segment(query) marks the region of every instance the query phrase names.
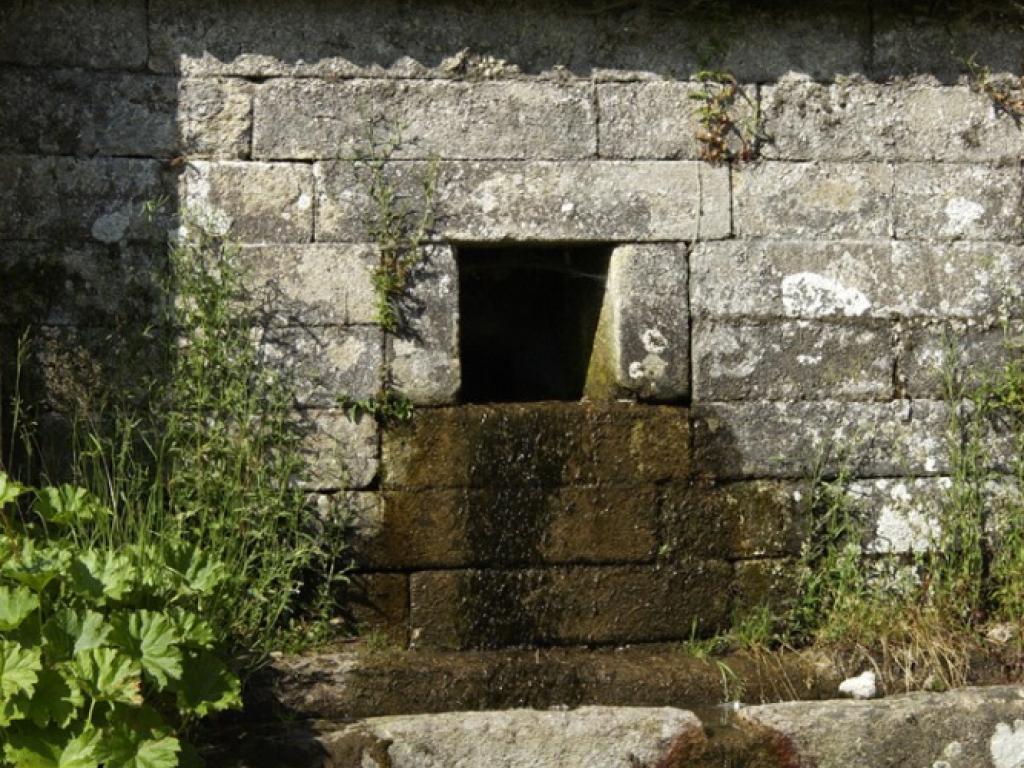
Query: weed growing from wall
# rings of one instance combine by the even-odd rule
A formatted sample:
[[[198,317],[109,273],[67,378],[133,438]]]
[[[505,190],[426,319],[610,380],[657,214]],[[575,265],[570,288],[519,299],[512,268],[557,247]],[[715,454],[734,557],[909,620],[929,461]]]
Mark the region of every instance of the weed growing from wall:
[[[733,75],[727,72],[702,70],[693,76],[701,85],[701,91],[691,94],[690,98],[699,103],[697,114],[702,128],[695,136],[701,144],[701,158],[709,162],[715,163],[756,160],[760,155],[760,147],[766,139],[760,107],[756,99],[752,100],[740,86]],[[750,116],[742,117],[740,113],[749,110]]]
[[[991,101],[998,112],[1012,118],[1019,126],[1024,120],[1024,76],[1019,77],[1016,83],[994,77],[989,66],[978,64],[976,54],[972,54],[962,61],[967,71],[972,89],[987,96]]]

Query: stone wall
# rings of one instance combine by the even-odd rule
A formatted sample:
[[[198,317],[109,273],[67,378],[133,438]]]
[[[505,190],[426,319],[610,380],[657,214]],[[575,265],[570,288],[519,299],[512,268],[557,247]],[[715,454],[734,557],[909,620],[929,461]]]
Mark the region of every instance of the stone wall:
[[[386,623],[397,640],[425,646],[639,642],[682,638],[723,625],[732,611],[785,590],[808,523],[801,500],[806,479],[821,457],[835,471],[835,446],[843,446],[878,525],[877,551],[904,552],[915,545],[949,472],[940,371],[946,332],[957,334],[971,364],[1000,355],[1003,320],[1019,329],[1024,256],[1021,213],[1024,130],[969,83],[962,60],[972,54],[998,73],[1020,74],[1024,45],[1019,18],[942,9],[929,15],[875,1],[802,4],[398,2],[13,1],[0,7],[0,324],[6,344],[27,321],[47,335],[76,339],[146,322],[158,297],[156,277],[175,212],[196,210],[226,223],[260,282],[272,283],[288,305],[274,323],[304,371],[299,406],[317,427],[309,445],[312,487],[324,509],[355,508],[360,519],[357,620]],[[590,404],[460,404],[458,257],[462,246],[527,243],[602,244],[612,248],[594,358],[605,368]],[[385,173],[394,189],[414,200],[416,180],[437,160],[436,215],[427,257],[410,289],[417,309],[403,334],[385,334],[376,320],[372,273],[381,256],[365,225],[371,205],[359,176],[368,122],[403,128]],[[758,162],[704,161],[693,74],[706,66],[733,74],[743,87],[736,117],[762,116],[766,140]],[[371,418],[352,420],[338,408],[338,396],[374,396],[384,371],[419,407],[414,423],[381,431]],[[170,201],[155,221],[139,215],[146,200]]]

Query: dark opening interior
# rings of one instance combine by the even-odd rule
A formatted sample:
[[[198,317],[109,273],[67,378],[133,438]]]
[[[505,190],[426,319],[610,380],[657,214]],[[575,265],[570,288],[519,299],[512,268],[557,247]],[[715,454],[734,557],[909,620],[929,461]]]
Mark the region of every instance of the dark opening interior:
[[[466,402],[514,402],[548,400],[579,400],[582,396],[602,304],[611,246],[554,246],[532,245],[511,247],[463,247],[458,249],[462,399]]]

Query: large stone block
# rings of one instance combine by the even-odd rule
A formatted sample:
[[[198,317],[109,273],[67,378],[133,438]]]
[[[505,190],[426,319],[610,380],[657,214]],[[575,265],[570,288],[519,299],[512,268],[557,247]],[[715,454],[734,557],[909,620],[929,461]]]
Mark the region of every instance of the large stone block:
[[[600,116],[599,129],[599,154],[602,158],[619,159],[700,159],[703,145],[696,137],[703,130],[698,113],[705,88],[699,82],[658,82],[600,84],[597,89],[597,103]],[[745,87],[730,110],[730,117],[745,126],[753,121],[757,96],[755,88]],[[737,152],[742,144],[735,134],[729,136],[729,147]]]
[[[180,80],[178,91],[177,114],[177,129],[180,149],[190,157],[245,158],[250,157],[253,128],[253,84],[237,79],[215,78],[187,79]]]
[[[728,171],[724,168],[710,168],[694,162],[624,162],[603,161],[574,163],[540,162],[515,163],[443,162],[437,166],[434,234],[441,239],[477,241],[549,241],[680,240],[729,234],[728,207],[710,198],[728,190]],[[365,240],[367,219],[376,214],[368,195],[365,165],[340,161],[316,164],[319,179],[316,240]],[[416,205],[423,199],[419,189],[430,165],[418,161],[389,164],[384,170],[388,184]],[[702,214],[702,198],[709,201]]]
[[[733,175],[734,227],[737,235],[748,237],[872,238],[890,236],[893,228],[893,195],[894,171],[891,165],[876,163],[809,163],[765,162],[740,169]]]
[[[102,0],[86,3],[75,0],[61,0],[54,2],[31,1],[6,2],[0,9],[0,62],[32,66],[80,66],[95,69],[140,69],[145,66],[147,55],[147,2],[143,0]]]
[[[535,1],[517,4],[482,3],[471,6],[409,6],[397,0],[387,0],[338,12],[335,6],[304,0],[284,4],[265,0],[240,6],[237,1],[197,6],[185,0],[155,0],[150,9],[151,66],[157,71],[179,71],[195,75],[228,74],[256,77],[289,75],[343,77],[367,76],[495,78],[521,73],[554,76],[635,77],[654,74],[678,79],[708,66],[733,72],[741,81],[764,82],[793,69],[821,79],[864,70],[868,57],[869,13],[858,3],[786,9],[750,7],[739,13],[693,14],[672,6],[628,8],[598,15],[584,5]]]
[[[952,481],[947,477],[858,480],[849,484],[847,494],[867,528],[868,539],[865,543],[866,551],[873,554],[907,554],[924,552],[932,545],[939,530],[939,523],[942,506],[949,497]]]
[[[701,483],[664,485],[660,491],[659,511],[665,547],[661,554],[677,561],[706,558],[737,559],[743,558],[797,556],[810,527],[805,483],[761,480],[736,482],[719,485]]]
[[[763,154],[766,158],[789,160],[867,161],[890,160],[896,156],[898,141],[897,89],[892,86],[847,79],[831,84],[817,83],[800,76],[787,76],[775,85],[762,88],[761,95],[766,134],[772,139],[764,146]]]
[[[374,568],[397,569],[447,568],[572,563],[614,563],[650,561],[655,551],[658,523],[654,489],[591,487],[553,488],[533,487],[388,491],[383,494],[383,515],[374,539],[366,543],[366,554],[359,564]]]
[[[587,387],[587,394],[592,397],[609,396],[626,393],[650,400],[676,400],[689,394],[689,327],[687,250],[684,244],[621,245],[613,250],[608,270],[607,285]]]
[[[146,217],[143,208],[147,202],[168,198],[172,185],[158,162],[149,160],[115,159],[78,160],[60,157],[49,158],[13,156],[6,158],[0,168],[0,239],[28,239],[97,240],[104,243],[164,239],[169,221],[165,211],[154,217]]]
[[[332,410],[303,411],[305,431],[302,448],[307,467],[303,484],[321,491],[348,488],[365,488],[371,485],[377,477],[379,465],[378,430],[375,420],[368,416],[354,419],[342,411]]]
[[[730,565],[709,561],[681,567],[626,566],[553,568],[544,570],[513,570],[423,571],[411,575],[411,639],[415,647],[467,648],[538,644],[606,644],[685,639],[690,636],[695,619],[710,632],[723,626],[728,616],[728,586],[733,572]]]
[[[373,274],[380,261],[379,247],[369,244],[279,244],[275,245],[248,246],[241,248],[241,260],[261,309],[269,313],[268,321],[276,323],[299,326],[369,324],[376,322],[376,296],[373,286]]]
[[[371,326],[355,326],[343,328],[331,326],[286,326],[261,328],[259,343],[266,364],[275,368],[294,389],[298,406],[327,409],[336,406],[342,397],[361,399],[372,397],[380,390],[383,359],[381,330]]]
[[[898,166],[895,185],[896,237],[903,239],[978,240],[1001,240],[1018,241],[1022,234],[1021,203],[1021,170],[1019,165],[999,168],[977,165],[908,163]]]
[[[776,559],[741,560],[735,564],[735,583],[734,616],[740,621],[767,608],[771,616],[785,616],[786,612],[799,604],[801,589],[798,563],[793,559]]]
[[[216,232],[224,232],[236,243],[306,243],[313,239],[314,180],[311,167],[303,164],[195,161],[188,163],[180,181],[180,195],[185,212]]]
[[[459,324],[458,274],[452,247],[436,245],[424,247],[420,260],[411,271],[405,293],[398,301],[399,327],[397,332],[389,335],[389,368],[396,387],[415,404],[436,405],[450,403],[454,400],[461,383],[458,330]]]
[[[802,400],[806,399],[869,400],[889,399],[893,394],[893,369],[895,362],[888,325],[884,323],[844,325],[799,320],[795,321],[726,322],[702,321],[695,324],[693,332],[694,375],[694,397],[696,401],[753,400]]]
[[[143,243],[105,246],[93,243],[62,244],[40,241],[11,241],[3,244],[0,259],[0,283],[4,286],[5,300],[0,309],[0,324],[21,325],[43,325],[110,326],[122,321],[137,322],[140,327],[157,319],[165,301],[166,249],[164,245]]]
[[[400,140],[392,156],[396,159],[440,157],[450,159],[566,159],[594,157],[596,150],[596,124],[592,88],[586,85],[520,81],[478,82],[360,80],[340,83],[315,80],[276,79],[262,86],[256,96],[253,156],[262,159],[354,159],[371,151],[368,140],[386,140],[391,136],[371,136],[372,124],[394,126]]]
[[[1006,327],[992,327],[986,324],[942,323],[914,325],[904,330],[899,366],[899,372],[903,389],[909,397],[947,397],[947,377],[952,373],[970,389],[989,379],[1019,353],[1024,339],[1024,325],[1015,320]]]
[[[1024,270],[1024,248],[1006,243],[963,243],[939,244],[918,242],[848,241],[825,243],[758,240],[698,244],[690,255],[694,315],[700,316],[742,318],[930,317],[996,318],[1018,312],[1019,276]]]
[[[349,628],[360,634],[380,633],[395,647],[405,648],[408,643],[409,575],[397,573],[356,573],[350,575],[339,589],[338,600],[340,605],[344,606],[341,618],[346,622]]]
[[[427,409],[418,410],[410,423],[386,430],[383,443],[384,481],[388,488],[515,487],[550,487],[572,484],[600,483],[621,484],[686,478],[690,470],[689,412],[684,407],[538,403]]]
[[[695,467],[699,473],[718,478],[769,477],[809,478],[818,466],[828,473],[837,473],[841,462],[861,477],[933,475],[949,472],[946,432],[949,416],[948,407],[940,401],[909,400],[885,403],[793,402],[705,403],[695,407]]]

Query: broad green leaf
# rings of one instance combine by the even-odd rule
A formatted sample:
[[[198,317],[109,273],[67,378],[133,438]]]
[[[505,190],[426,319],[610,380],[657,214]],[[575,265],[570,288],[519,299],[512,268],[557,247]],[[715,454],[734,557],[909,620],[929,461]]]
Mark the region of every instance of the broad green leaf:
[[[30,590],[24,587],[18,587],[14,589],[4,586],[0,586],[0,632],[7,632],[17,628],[30,615],[39,608],[40,604],[37,596]]]
[[[30,588],[37,593],[41,593],[52,580],[66,572],[70,558],[69,553],[62,549],[51,547],[37,548],[33,540],[26,538],[18,552],[3,563],[2,573],[5,577]]]
[[[0,640],[0,703],[20,693],[32,696],[38,678],[38,674],[42,667],[40,648],[26,648],[16,643],[5,640]]]
[[[209,556],[193,545],[179,543],[167,547],[165,556],[168,567],[174,570],[181,578],[183,592],[190,595],[210,595],[229,578],[229,573],[223,563]]]
[[[43,626],[43,635],[49,657],[57,659],[70,659],[74,654],[108,645],[111,628],[101,613],[87,610],[82,614],[70,608],[64,608],[57,611]]]
[[[6,760],[16,768],[96,768],[100,763],[99,755],[100,733],[94,727],[77,734],[71,734],[62,729],[52,727],[44,729],[25,723],[10,729],[5,735],[6,741],[4,752]]]
[[[132,657],[140,662],[143,670],[151,676],[161,690],[167,687],[169,679],[178,680],[182,674],[182,655],[179,648],[180,638],[173,622],[168,617],[156,612],[144,610],[116,616],[114,622],[114,641]]]
[[[28,716],[36,725],[43,727],[51,723],[60,728],[65,728],[74,719],[78,709],[84,706],[85,699],[73,677],[63,664],[53,668],[45,669],[40,673],[34,694],[28,706]]]
[[[104,764],[106,768],[176,768],[178,764],[178,755],[182,747],[176,738],[169,736],[154,738],[130,729],[122,727],[112,731],[105,740],[103,750]]]
[[[5,473],[0,470],[0,510],[26,492],[27,489],[12,479]]]
[[[84,690],[95,699],[102,701],[117,702],[137,706],[142,703],[141,686],[141,668],[136,661],[113,648],[97,648],[76,655],[72,663],[72,668]]]
[[[168,610],[167,615],[174,623],[183,646],[195,648],[213,649],[216,637],[211,625],[196,614],[179,607]]]
[[[45,487],[36,492],[36,498],[33,508],[46,522],[64,525],[69,525],[76,522],[85,522],[93,520],[98,514],[107,513],[88,493],[85,489],[66,484],[57,487],[51,486]]]
[[[125,555],[107,551],[89,550],[74,559],[71,565],[71,580],[74,590],[79,594],[101,603],[124,600],[131,591],[138,577],[137,571],[130,559]]]
[[[181,682],[176,686],[179,708],[202,717],[214,712],[241,707],[241,688],[239,680],[218,658],[208,651],[189,652],[186,656]]]
[[[14,722],[28,718],[30,713],[30,697],[24,693],[18,693],[5,699],[0,699],[0,733]]]

